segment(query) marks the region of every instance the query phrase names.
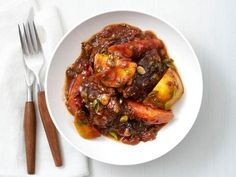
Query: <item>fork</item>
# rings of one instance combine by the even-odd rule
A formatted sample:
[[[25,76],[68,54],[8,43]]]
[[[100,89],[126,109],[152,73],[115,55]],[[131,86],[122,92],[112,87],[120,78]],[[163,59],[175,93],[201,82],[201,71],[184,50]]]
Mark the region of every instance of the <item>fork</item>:
[[[35,172],[35,159],[36,139],[36,119],[34,102],[33,97],[33,87],[35,79],[35,78],[32,72],[27,67],[23,56],[23,62],[25,70],[25,80],[27,87],[27,100],[25,104],[24,119],[24,128],[25,144],[26,152],[27,170],[28,174],[34,174]],[[24,42],[20,32],[20,27],[18,24],[18,27],[20,39],[22,50],[22,52],[26,52],[25,49],[24,47],[23,49],[23,44]]]
[[[60,166],[62,165],[62,161],[59,144],[57,132],[54,124],[53,123],[47,108],[45,96],[45,92],[41,83],[39,76],[42,66],[43,68],[45,58],[43,52],[39,38],[34,22],[33,21],[31,22],[27,22],[27,25],[23,24],[23,31],[22,33],[19,27],[19,33],[22,38],[24,38],[25,43],[23,43],[23,47],[24,49],[23,51],[25,63],[28,68],[34,73],[36,79],[38,91],[38,105],[41,118],[47,138],[55,164],[56,166]]]

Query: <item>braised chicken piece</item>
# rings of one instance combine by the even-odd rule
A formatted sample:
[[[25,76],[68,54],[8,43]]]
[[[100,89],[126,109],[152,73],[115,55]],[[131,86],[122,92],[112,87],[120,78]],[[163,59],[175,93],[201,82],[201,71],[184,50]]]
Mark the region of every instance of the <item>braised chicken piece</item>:
[[[167,68],[166,65],[163,64],[159,54],[158,53],[157,49],[153,49],[151,50],[146,52],[143,58],[138,61],[137,64],[137,71],[135,74],[132,84],[125,87],[123,91],[123,96],[126,98],[130,98],[134,99],[139,102],[143,101],[143,100],[150,92],[158,82],[161,78],[164,72]]]
[[[133,41],[121,44],[116,45],[112,45],[112,46],[108,48],[108,52],[113,53],[114,53],[117,55],[123,56],[127,58],[136,58],[140,57],[143,53],[151,49],[158,49],[158,50],[163,48],[164,46],[161,40],[157,39],[151,39],[147,40],[141,40]]]
[[[108,47],[115,44],[119,44],[128,42],[140,37],[143,37],[143,34],[141,30],[135,27],[125,24],[117,24],[113,25],[110,25],[106,27],[100,32],[96,34],[89,40],[83,43],[82,44],[82,55],[81,53],[82,58],[84,58],[92,64],[94,62],[94,58],[97,53],[107,53],[107,51]]]
[[[89,110],[89,120],[92,124],[97,126],[100,127],[104,127],[110,122],[118,116],[121,110],[121,107],[116,97],[116,93],[114,89],[113,88],[105,87],[95,76],[91,76],[84,80],[83,81],[79,89],[84,103],[85,103],[85,107]]]

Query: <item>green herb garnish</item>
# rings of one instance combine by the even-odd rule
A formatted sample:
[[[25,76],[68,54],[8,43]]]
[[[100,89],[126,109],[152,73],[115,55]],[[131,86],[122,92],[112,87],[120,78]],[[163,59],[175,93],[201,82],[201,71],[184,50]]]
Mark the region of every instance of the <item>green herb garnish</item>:
[[[177,89],[175,87],[172,93],[172,98],[176,97],[176,95]]]
[[[148,96],[153,97],[154,96],[155,97],[157,95],[158,91],[153,91],[149,93]]]
[[[123,115],[122,117],[121,115],[120,122],[123,123],[128,121],[128,116],[127,115]]]
[[[141,66],[138,66],[137,68],[137,72],[142,75],[146,73],[145,69]]]
[[[109,132],[109,133],[114,139],[118,140],[118,137],[116,133],[112,131]]]
[[[164,105],[164,109],[167,110],[168,110],[170,106],[169,103],[165,103]]]
[[[128,76],[129,72],[130,74],[129,69],[124,69],[124,71]]]
[[[98,113],[100,107],[99,102],[99,100],[97,99],[95,99],[92,104],[92,106],[95,110],[96,113]]]
[[[84,125],[88,124],[88,120],[86,119],[81,119],[79,120],[78,121],[78,125]]]
[[[167,67],[174,69],[176,69],[174,65],[174,60],[170,58],[167,58],[163,60],[162,63]]]
[[[107,75],[106,75],[101,78],[105,81],[109,80],[109,76]]]
[[[152,80],[155,80],[153,79],[157,80],[158,76],[155,72],[151,77]]]
[[[96,69],[97,74],[98,73],[102,71],[104,69],[100,66],[99,65]]]

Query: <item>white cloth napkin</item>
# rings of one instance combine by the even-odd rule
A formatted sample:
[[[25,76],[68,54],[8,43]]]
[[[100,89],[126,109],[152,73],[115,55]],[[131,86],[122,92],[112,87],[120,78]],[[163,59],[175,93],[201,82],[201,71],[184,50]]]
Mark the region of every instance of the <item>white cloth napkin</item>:
[[[20,177],[27,176],[23,128],[23,112],[26,99],[26,87],[24,79],[24,70],[20,45],[18,34],[17,24],[25,22],[28,18],[31,7],[34,7],[35,13],[35,22],[39,32],[42,41],[47,63],[53,49],[63,33],[61,21],[59,17],[57,9],[53,7],[46,9],[39,10],[36,2],[31,0],[25,0],[21,1],[16,1],[3,7],[0,7],[0,116],[1,114],[0,123],[0,177]],[[87,159],[72,147],[59,136],[60,140],[63,157],[63,167],[56,167],[53,160],[40,117],[38,115],[37,120],[37,133],[36,156],[36,176],[41,177],[74,177],[87,176],[88,172]]]

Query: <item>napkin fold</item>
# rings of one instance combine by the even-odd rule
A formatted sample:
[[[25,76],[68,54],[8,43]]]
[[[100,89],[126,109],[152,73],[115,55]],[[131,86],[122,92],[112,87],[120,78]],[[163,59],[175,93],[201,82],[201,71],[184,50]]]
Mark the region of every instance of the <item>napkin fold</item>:
[[[23,0],[21,1],[15,1],[3,7],[0,7],[0,85],[0,116],[1,114],[0,123],[0,177],[20,177],[27,176],[26,159],[24,140],[23,124],[24,106],[26,99],[26,86],[24,76],[24,69],[20,44],[18,33],[17,25],[22,23],[29,19],[33,9],[34,12],[34,17],[36,26],[38,30],[46,58],[46,65],[47,65],[55,45],[62,36],[64,32],[63,27],[58,10],[54,7],[49,7],[46,9],[40,9],[35,1],[31,0]],[[36,176],[41,177],[76,177],[87,176],[88,174],[87,158],[81,154],[72,147],[59,136],[63,158],[63,167],[57,167],[55,166],[42,124],[42,123],[37,110],[37,133],[36,156]],[[41,73],[45,73],[45,67]]]

